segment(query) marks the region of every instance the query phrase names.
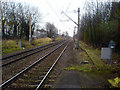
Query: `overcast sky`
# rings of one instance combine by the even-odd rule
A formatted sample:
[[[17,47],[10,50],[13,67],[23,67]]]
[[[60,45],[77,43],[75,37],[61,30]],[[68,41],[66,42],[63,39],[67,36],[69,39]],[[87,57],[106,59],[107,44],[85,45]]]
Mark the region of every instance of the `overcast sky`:
[[[72,12],[76,10],[76,12],[79,6],[80,10],[80,14],[82,15],[84,11],[83,7],[84,7],[86,1],[91,1],[89,0],[8,0],[10,1],[25,2],[33,6],[38,7],[38,8],[42,14],[42,18],[43,18],[41,22],[40,23],[40,27],[44,27],[46,22],[49,22],[54,24],[58,29],[59,30],[61,30],[61,33],[65,31],[69,31],[68,32],[71,37],[73,34],[74,26],[76,26],[73,22],[69,20],[70,21],[65,21],[69,19],[63,14],[60,13],[63,11],[69,16],[76,22],[77,22],[77,14],[78,13]],[[108,1],[106,0],[102,0],[103,1]],[[92,0],[95,1],[96,1],[96,0]],[[99,2],[100,0],[98,0]]]

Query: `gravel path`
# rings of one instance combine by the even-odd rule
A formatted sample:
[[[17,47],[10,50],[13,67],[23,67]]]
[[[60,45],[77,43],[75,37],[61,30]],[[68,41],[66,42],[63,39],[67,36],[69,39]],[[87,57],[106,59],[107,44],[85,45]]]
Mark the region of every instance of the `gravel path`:
[[[69,45],[69,46],[62,56],[58,63],[58,66],[56,66],[56,69],[59,70],[59,75],[58,75],[56,80],[55,81],[53,88],[103,88],[107,89],[108,84],[107,79],[108,76],[107,75],[99,74],[92,73],[82,72],[70,70],[62,70],[62,68],[66,68],[72,65],[81,65],[81,59],[76,57],[77,53],[79,53],[82,51],[76,51],[72,48],[74,48],[74,45],[72,41]]]

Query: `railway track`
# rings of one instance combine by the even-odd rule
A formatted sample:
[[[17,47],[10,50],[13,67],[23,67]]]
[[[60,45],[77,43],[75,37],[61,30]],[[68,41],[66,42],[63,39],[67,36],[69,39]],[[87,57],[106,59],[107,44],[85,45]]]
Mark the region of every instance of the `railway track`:
[[[6,88],[36,88],[36,90],[42,87],[43,84],[50,73],[61,56],[67,47],[68,46],[68,42],[65,42],[63,43],[56,48],[51,51],[42,57],[41,58],[30,65],[15,75],[8,80],[6,81],[2,84],[0,86],[1,87],[5,89]]]
[[[15,62],[10,64],[3,67],[2,68],[2,81],[4,82],[19,72],[27,67],[40,58],[46,54],[50,51],[58,46],[62,43],[64,43],[62,42],[60,43],[59,43],[55,45],[47,47],[44,47],[47,49],[41,48],[43,49],[44,49],[44,50],[38,53],[31,55],[29,55],[29,56],[17,61],[15,61]]]
[[[9,65],[10,65],[10,64],[25,58],[29,56],[33,55],[42,51],[54,46],[62,42],[63,41],[59,41],[59,42],[45,45],[44,46],[40,46],[36,48],[32,49],[19,53],[9,56],[2,58],[2,67]]]

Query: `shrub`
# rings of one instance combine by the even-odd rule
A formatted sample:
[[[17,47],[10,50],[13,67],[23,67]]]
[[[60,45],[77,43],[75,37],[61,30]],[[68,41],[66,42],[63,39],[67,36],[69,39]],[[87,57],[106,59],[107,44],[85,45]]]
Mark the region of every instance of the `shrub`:
[[[41,38],[33,40],[32,44],[36,46],[40,45],[44,45],[47,44],[52,43],[52,39],[50,38]]]
[[[64,39],[60,38],[56,38],[55,40],[56,42]]]
[[[16,42],[17,41],[10,40],[6,40],[8,41],[3,41],[2,46],[2,53],[5,54],[3,53],[8,53],[16,50],[20,50],[22,48],[19,48],[19,47]]]
[[[113,87],[120,88],[120,78],[118,77],[117,77],[113,79],[108,79],[108,81],[111,85],[111,87]]]
[[[2,44],[2,48],[4,49],[5,48],[6,49],[11,48],[15,48],[16,47],[17,49],[18,46],[16,42],[12,40],[6,40],[8,41],[4,41]]]
[[[32,48],[33,46],[27,41],[22,41],[22,47],[28,48]]]

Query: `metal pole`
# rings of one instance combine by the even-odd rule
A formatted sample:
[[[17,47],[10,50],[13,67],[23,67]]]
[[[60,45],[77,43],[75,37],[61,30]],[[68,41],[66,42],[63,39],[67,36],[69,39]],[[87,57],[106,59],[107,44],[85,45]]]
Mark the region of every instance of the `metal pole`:
[[[75,25],[73,33],[73,38],[75,44],[75,31],[76,27]]]
[[[79,38],[80,26],[80,8],[78,8],[78,25],[77,38],[77,49],[79,49]]]
[[[112,47],[111,50],[111,55],[110,64],[112,67]]]
[[[29,22],[29,43],[31,43],[31,15],[30,13]]]

